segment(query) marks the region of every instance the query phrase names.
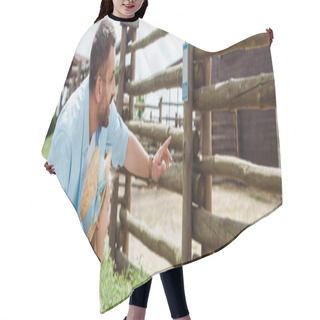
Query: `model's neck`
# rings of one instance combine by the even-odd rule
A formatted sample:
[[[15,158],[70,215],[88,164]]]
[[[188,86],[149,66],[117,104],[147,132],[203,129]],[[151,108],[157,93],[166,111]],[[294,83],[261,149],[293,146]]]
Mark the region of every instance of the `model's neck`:
[[[113,20],[118,21],[131,22],[135,21],[139,19],[139,16],[135,15],[134,15],[130,17],[122,15],[121,17],[116,15],[113,13],[109,13],[108,16]],[[125,17],[122,17],[123,16]]]

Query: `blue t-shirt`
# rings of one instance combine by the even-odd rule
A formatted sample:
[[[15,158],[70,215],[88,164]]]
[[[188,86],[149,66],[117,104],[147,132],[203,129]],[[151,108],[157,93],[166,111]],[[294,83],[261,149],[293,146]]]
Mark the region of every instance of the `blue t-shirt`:
[[[86,172],[85,160],[89,147],[89,76],[87,76],[82,83],[71,96],[61,112],[56,125],[48,158],[48,163],[54,165],[56,175],[60,183],[79,215],[78,211],[82,190],[82,188]],[[106,152],[112,146],[112,164],[114,167],[123,166],[126,154],[128,139],[128,130],[117,111],[113,99],[110,106],[110,114],[108,127],[98,127],[102,130],[99,135],[99,139],[104,139]]]

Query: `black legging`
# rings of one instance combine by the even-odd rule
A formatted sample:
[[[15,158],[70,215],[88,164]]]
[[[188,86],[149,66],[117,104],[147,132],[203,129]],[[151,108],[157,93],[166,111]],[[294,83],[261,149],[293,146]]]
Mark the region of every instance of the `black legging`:
[[[186,302],[184,288],[183,273],[182,266],[181,266],[171,269],[160,274],[160,275],[165,292],[171,315],[173,319],[182,317],[188,315],[189,313]],[[147,304],[152,280],[152,278],[141,286],[135,289],[130,297],[129,304],[145,308],[147,308]]]

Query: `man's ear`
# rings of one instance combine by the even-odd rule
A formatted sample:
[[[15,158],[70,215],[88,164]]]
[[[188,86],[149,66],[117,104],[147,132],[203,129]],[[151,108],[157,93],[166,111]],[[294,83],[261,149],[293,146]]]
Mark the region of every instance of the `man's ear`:
[[[103,82],[101,77],[102,76],[98,75],[96,80],[95,89],[95,97],[98,104],[101,100],[102,96],[102,82]]]

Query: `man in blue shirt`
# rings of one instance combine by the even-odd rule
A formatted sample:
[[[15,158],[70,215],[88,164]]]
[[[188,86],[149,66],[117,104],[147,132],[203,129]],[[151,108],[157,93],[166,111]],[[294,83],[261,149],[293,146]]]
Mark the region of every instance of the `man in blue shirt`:
[[[172,159],[168,147],[171,137],[161,146],[153,158],[149,156],[135,136],[130,132],[122,120],[116,109],[113,99],[115,95],[115,48],[116,38],[114,28],[111,22],[107,19],[102,21],[96,33],[92,46],[90,60],[90,74],[71,96],[58,117],[47,162],[45,165],[48,171],[57,175],[60,183],[79,215],[79,206],[87,165],[86,159],[90,144],[98,145],[102,154],[112,146],[112,163],[114,167],[123,166],[130,172],[141,177],[151,178],[156,182],[169,167],[169,163]]]

